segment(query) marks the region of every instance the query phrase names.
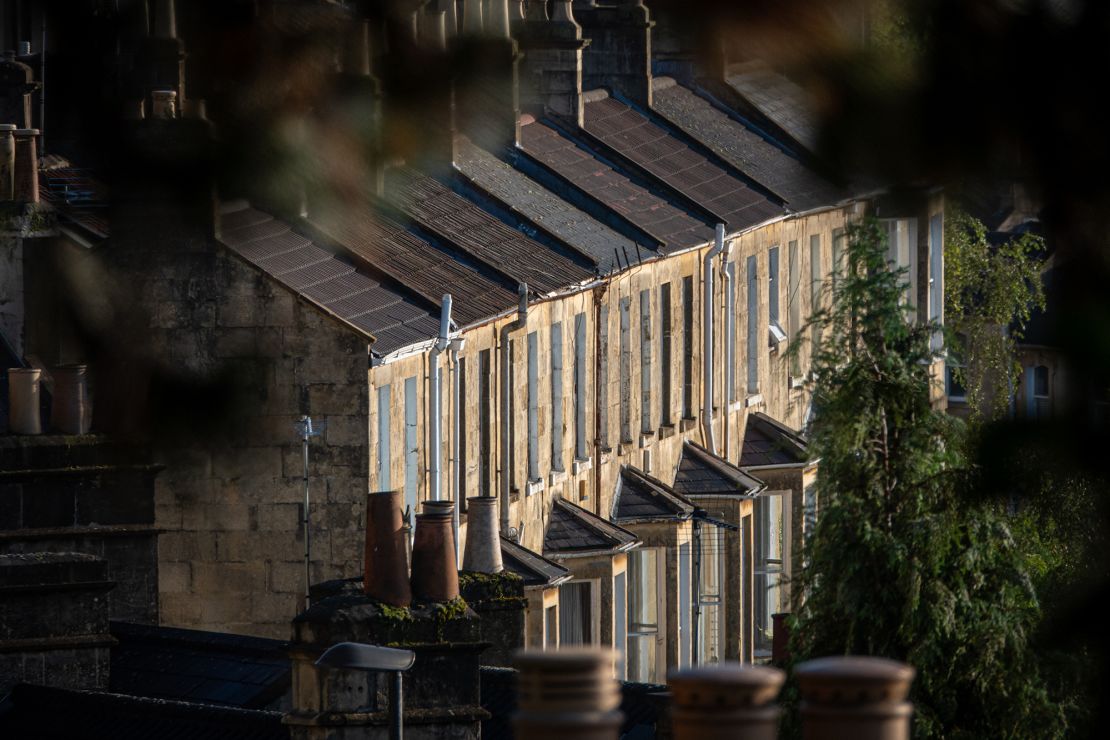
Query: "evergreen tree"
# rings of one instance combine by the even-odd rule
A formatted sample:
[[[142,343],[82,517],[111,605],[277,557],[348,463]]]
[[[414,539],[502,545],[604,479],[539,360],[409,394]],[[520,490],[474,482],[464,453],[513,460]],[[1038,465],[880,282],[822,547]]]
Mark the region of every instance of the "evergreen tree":
[[[871,220],[849,227],[845,263],[837,280],[830,307],[810,319],[822,336],[814,352],[814,416],[810,432],[812,453],[820,459],[821,512],[794,587],[791,651],[794,661],[835,654],[878,655],[909,662],[918,672],[911,698],[915,704],[915,735],[922,738],[1053,737],[1064,732],[1064,714],[1048,699],[1029,641],[1040,617],[1036,596],[1003,517],[989,506],[962,497],[959,492],[975,485],[975,473],[965,464],[962,423],[929,406],[929,337],[936,327],[911,322],[903,297],[903,274],[889,267],[884,235],[876,222]]]

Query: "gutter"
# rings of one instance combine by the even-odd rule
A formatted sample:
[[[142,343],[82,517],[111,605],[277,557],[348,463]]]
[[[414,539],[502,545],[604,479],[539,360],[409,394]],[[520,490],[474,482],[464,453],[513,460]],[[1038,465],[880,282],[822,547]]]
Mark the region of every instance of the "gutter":
[[[501,369],[500,409],[501,421],[501,496],[500,517],[501,535],[515,542],[519,539],[511,535],[509,508],[510,504],[510,479],[512,471],[508,470],[510,455],[510,432],[512,421],[509,417],[510,395],[510,371],[511,355],[509,349],[509,333],[527,326],[528,299],[527,283],[520,283],[519,288],[519,303],[516,320],[503,326],[500,331]]]

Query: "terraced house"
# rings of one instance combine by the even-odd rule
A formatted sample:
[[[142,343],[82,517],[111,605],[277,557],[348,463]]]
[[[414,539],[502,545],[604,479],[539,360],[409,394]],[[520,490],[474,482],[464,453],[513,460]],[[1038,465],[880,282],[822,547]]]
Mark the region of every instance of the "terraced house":
[[[308,443],[310,579],[352,577],[361,571],[363,501],[368,491],[401,489],[410,515],[429,499],[457,501],[459,550],[467,540],[467,497],[497,497],[506,566],[528,575],[527,643],[542,646],[591,642],[621,649],[621,675],[658,683],[673,666],[769,655],[775,614],[788,609],[788,580],[797,547],[820,510],[820,463],[806,452],[809,345],[788,356],[813,312],[829,300],[849,223],[869,213],[888,222],[892,261],[908,270],[907,294],[920,320],[942,319],[943,196],[931,190],[868,194],[827,180],[801,136],[758,114],[760,76],[669,65],[672,76],[653,76],[651,12],[641,0],[527,2],[434,0],[400,16],[387,9],[369,19],[344,3],[272,3],[240,20],[260,38],[295,39],[325,60],[326,88],[297,80],[309,57],[286,59],[274,75],[294,82],[265,89],[270,108],[300,123],[291,136],[302,155],[327,162],[275,198],[264,170],[222,186],[216,206],[200,178],[186,205],[165,176],[208,152],[240,103],[208,69],[189,83],[211,96],[207,117],[184,87],[185,64],[162,64],[128,89],[135,108],[155,112],[130,123],[150,162],[116,198],[142,207],[113,223],[110,243],[88,255],[120,284],[137,286],[130,309],[156,368],[167,362],[188,378],[230,377],[237,393],[236,419],[217,434],[192,436],[159,455],[167,467],[157,482],[161,620],[167,624],[283,636],[304,599],[304,450],[292,424],[305,415],[326,430]],[[148,27],[147,46],[175,59],[188,40],[168,25]],[[360,156],[346,162],[328,149],[353,143]],[[937,360],[937,402],[943,402],[943,364]]]

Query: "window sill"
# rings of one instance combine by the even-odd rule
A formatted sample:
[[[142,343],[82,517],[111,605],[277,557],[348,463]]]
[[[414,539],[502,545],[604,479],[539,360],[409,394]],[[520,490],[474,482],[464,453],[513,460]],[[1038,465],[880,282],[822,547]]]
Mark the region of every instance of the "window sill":
[[[549,485],[553,487],[566,481],[567,477],[567,472],[564,470],[551,470],[549,477]]]
[[[737,412],[741,410],[745,407],[744,401],[737,401],[730,403],[728,408],[729,412]]]
[[[798,390],[803,388],[805,384],[805,380],[804,376],[798,376],[790,375],[790,390]]]
[[[763,401],[763,396],[759,393],[755,393],[747,396],[744,402],[745,407],[750,407],[758,405],[762,405]]]
[[[599,450],[599,463],[603,465],[609,462],[611,458],[613,450],[609,447],[604,447]]]
[[[655,432],[644,432],[640,434],[638,445],[640,449],[650,446],[655,440]]]
[[[680,423],[680,427],[681,431],[685,432],[695,428],[697,424],[697,417],[684,417]]]
[[[658,438],[661,440],[671,437],[675,434],[675,429],[674,425],[670,424],[664,424],[666,425],[661,425],[658,431]]]
[[[527,496],[531,496],[544,490],[544,482],[541,477],[537,479],[531,479],[526,483],[525,491]]]
[[[633,442],[630,440],[626,441],[622,441],[618,446],[617,452],[618,456],[624,456],[628,454],[632,451],[633,447]]]
[[[574,475],[578,475],[591,469],[592,467],[592,459],[588,457],[584,458],[576,458],[572,464],[572,471]]]
[[[510,503],[519,501],[521,497],[520,491],[517,487],[510,490],[509,499]]]

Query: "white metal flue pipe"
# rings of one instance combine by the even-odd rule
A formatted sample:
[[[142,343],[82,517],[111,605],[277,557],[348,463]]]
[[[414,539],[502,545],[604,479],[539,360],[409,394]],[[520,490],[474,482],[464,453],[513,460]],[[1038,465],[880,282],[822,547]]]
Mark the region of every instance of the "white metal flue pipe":
[[[707,251],[703,260],[703,398],[702,422],[705,445],[711,454],[717,454],[713,429],[714,365],[713,341],[714,337],[714,259],[724,251],[725,224],[717,224],[714,246]]]
[[[439,362],[441,354],[447,349],[450,339],[450,331],[452,296],[446,293],[442,299],[440,334],[430,353],[430,421],[429,425],[430,473],[430,500],[441,501],[441,474],[440,463],[442,455],[442,433],[441,429],[442,411],[441,395],[440,391],[441,381]]]
[[[512,472],[509,468],[510,452],[510,431],[512,421],[509,414],[510,400],[510,372],[511,354],[509,348],[509,333],[526,326],[528,305],[528,290],[526,282],[519,285],[519,300],[518,315],[516,320],[503,326],[500,331],[501,371],[500,413],[501,417],[501,496],[500,517],[501,535],[508,537],[510,532],[510,480]]]

